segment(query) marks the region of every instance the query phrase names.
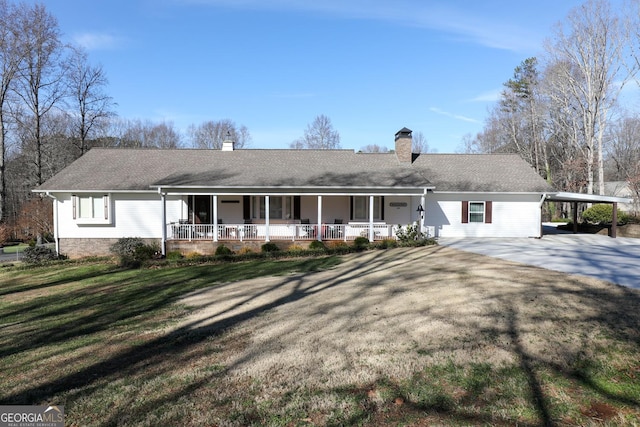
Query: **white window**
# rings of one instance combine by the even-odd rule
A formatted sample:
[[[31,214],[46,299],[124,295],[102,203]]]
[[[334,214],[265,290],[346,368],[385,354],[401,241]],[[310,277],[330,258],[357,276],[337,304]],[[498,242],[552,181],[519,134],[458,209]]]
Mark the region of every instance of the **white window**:
[[[80,195],[72,195],[73,211],[73,219],[78,223],[83,224],[109,224],[111,220],[110,198],[109,195],[97,194],[84,194]]]
[[[270,196],[269,201],[269,219],[293,219],[293,197],[289,196],[284,197],[282,196]],[[252,218],[266,219],[266,201],[264,196],[254,196],[252,199]]]
[[[356,221],[369,221],[369,196],[352,196],[352,216],[351,220]],[[382,210],[383,206],[383,197],[377,196],[374,199],[373,214],[375,220],[379,221],[384,219]]]
[[[485,202],[469,202],[469,223],[485,223]]]

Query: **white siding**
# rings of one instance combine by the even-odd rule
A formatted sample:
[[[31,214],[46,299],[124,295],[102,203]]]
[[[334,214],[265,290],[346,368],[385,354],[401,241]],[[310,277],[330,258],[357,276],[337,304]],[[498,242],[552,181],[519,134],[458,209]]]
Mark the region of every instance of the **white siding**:
[[[113,222],[108,225],[84,225],[78,224],[73,219],[72,202],[70,193],[56,194],[58,205],[59,238],[115,238],[126,237],[161,238],[163,229],[162,220],[162,202],[159,194],[153,193],[121,194],[113,192],[110,196],[110,201],[113,214]],[[178,200],[167,200],[167,212],[174,214],[175,210],[179,210]]]
[[[425,209],[425,225],[435,227],[435,236],[442,237],[540,237],[541,221],[540,196],[535,194],[517,194],[469,193],[465,194],[457,193],[430,193],[427,197],[427,201]],[[462,201],[479,202],[492,201],[492,223],[462,223]]]
[[[322,201],[322,222],[326,224],[333,224],[336,219],[342,219],[343,223],[345,224],[349,222],[350,205],[350,200],[348,196],[343,196],[335,197],[329,196],[323,196]],[[311,218],[317,218],[317,202],[316,205],[316,214]]]
[[[417,203],[419,203],[419,198],[416,198],[413,204],[411,197],[401,197],[387,196],[384,200],[385,223],[393,225],[407,225],[419,220],[418,212],[416,212]],[[406,204],[406,206],[392,206],[392,204],[400,204],[402,203]]]

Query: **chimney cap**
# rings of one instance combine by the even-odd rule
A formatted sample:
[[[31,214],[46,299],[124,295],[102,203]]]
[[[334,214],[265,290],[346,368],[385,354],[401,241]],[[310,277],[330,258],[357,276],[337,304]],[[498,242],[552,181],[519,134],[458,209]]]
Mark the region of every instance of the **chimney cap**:
[[[395,134],[395,138],[396,140],[401,137],[411,137],[412,130],[409,129],[405,127],[404,127]]]

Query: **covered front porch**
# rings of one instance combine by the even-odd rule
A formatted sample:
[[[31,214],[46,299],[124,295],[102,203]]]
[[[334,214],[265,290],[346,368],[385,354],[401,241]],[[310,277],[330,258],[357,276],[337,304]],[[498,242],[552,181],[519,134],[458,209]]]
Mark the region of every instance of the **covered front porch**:
[[[164,241],[199,242],[205,241],[218,242],[271,242],[352,241],[359,237],[366,237],[369,241],[396,239],[397,226],[417,223],[423,225],[422,211],[417,209],[425,204],[426,189],[422,194],[414,192],[410,194],[376,193],[304,194],[174,194],[163,192]]]
[[[187,240],[238,241],[257,240],[261,241],[286,240],[290,241],[335,240],[351,241],[359,237],[367,237],[370,241],[396,238],[395,230],[398,226],[382,222],[366,223],[351,222],[347,224],[336,223],[330,224],[319,224],[298,220],[286,223],[264,224],[241,223],[233,224],[195,224],[187,222],[169,223],[167,233],[167,240]]]

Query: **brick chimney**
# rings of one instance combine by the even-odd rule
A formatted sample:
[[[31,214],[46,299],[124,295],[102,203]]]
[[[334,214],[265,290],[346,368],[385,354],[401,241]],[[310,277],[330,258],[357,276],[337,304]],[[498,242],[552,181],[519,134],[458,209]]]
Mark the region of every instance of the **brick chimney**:
[[[400,163],[404,163],[408,164],[412,163],[413,158],[412,149],[412,132],[409,128],[404,127],[395,134],[395,151],[397,158]]]

